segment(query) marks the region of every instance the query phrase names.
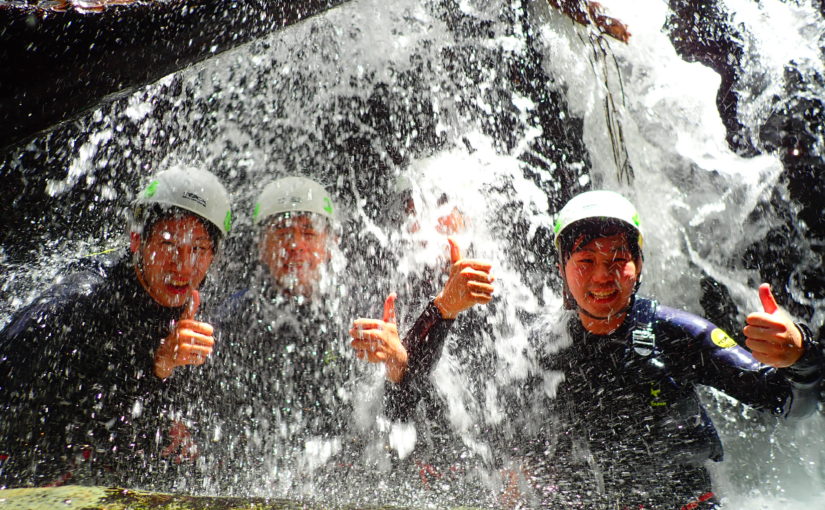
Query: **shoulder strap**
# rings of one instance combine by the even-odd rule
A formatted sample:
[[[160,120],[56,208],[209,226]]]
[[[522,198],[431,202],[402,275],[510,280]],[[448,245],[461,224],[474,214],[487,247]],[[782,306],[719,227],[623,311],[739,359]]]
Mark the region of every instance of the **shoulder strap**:
[[[632,308],[632,318],[633,324],[629,332],[630,337],[629,342],[636,354],[643,357],[648,357],[654,353],[656,345],[656,340],[654,330],[655,315],[658,303],[654,300],[637,297]]]

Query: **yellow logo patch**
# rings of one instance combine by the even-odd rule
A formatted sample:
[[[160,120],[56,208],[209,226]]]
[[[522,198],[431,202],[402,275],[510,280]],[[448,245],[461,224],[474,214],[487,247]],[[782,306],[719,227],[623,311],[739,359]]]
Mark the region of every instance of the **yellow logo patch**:
[[[654,407],[662,406],[666,406],[667,402],[661,399],[660,396],[662,390],[655,383],[651,382],[650,385],[650,395],[653,397],[649,404]]]
[[[725,349],[736,346],[737,344],[726,332],[719,328],[715,328],[711,333],[711,338],[714,344],[721,348]]]

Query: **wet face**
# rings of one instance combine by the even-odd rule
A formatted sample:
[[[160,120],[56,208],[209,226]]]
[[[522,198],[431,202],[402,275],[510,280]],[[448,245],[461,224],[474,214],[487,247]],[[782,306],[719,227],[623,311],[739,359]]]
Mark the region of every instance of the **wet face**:
[[[463,233],[466,229],[466,220],[462,212],[456,207],[451,207],[448,211],[444,211],[436,220],[435,230],[440,234],[447,236]],[[406,228],[407,232],[413,234],[419,232],[421,228],[417,215],[413,198],[409,197],[405,202]]]
[[[599,238],[574,249],[564,266],[564,275],[570,292],[579,307],[579,316],[587,329],[598,334],[604,334],[616,329],[623,321],[627,307],[633,295],[641,270],[641,261],[635,259],[630,251],[624,234],[618,234],[607,237]]]
[[[464,216],[457,207],[453,207],[448,214],[439,217],[437,221],[438,223],[436,229],[440,234],[449,236],[451,235],[463,233],[466,229]]]
[[[211,236],[202,221],[192,214],[161,219],[154,224],[149,235],[143,238],[137,233],[132,233],[131,244],[131,251],[137,254],[138,260],[136,271],[139,281],[154,300],[162,306],[175,307],[183,306],[188,298],[192,289],[198,289],[205,277],[214,257],[214,248]]]
[[[330,258],[328,243],[330,235],[325,221],[309,215],[301,215],[273,221],[266,226],[261,235],[260,248],[260,261],[267,266],[275,285],[288,295],[311,296],[319,280],[321,268]]]

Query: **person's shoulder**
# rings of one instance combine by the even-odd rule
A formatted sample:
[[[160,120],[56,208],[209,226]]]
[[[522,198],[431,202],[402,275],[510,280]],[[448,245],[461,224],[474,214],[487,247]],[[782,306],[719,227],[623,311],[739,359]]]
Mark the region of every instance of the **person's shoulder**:
[[[46,289],[20,310],[14,314],[11,320],[0,335],[5,338],[18,336],[28,329],[32,322],[43,323],[45,328],[58,317],[76,315],[78,311],[88,310],[87,301],[117,270],[118,265],[122,263],[118,257],[108,256],[94,259],[90,258],[77,259],[69,264],[61,273],[56,282]]]
[[[127,255],[121,252],[86,256],[72,261],[63,272],[65,276],[50,290],[58,295],[62,292],[71,294],[75,293],[88,294],[94,289],[105,282],[115,279],[121,279],[128,276],[128,271],[131,266]]]
[[[206,311],[206,315],[220,328],[226,328],[240,321],[247,319],[256,308],[254,303],[255,299],[255,293],[248,288],[232,290],[228,295],[218,299],[215,305],[209,306]]]

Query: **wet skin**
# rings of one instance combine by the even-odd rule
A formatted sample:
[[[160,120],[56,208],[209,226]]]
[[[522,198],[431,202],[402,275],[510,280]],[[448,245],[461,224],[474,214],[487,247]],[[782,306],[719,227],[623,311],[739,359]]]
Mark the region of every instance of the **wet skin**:
[[[205,277],[214,257],[214,249],[211,237],[202,221],[194,215],[165,218],[155,223],[148,237],[143,239],[136,233],[132,234],[130,248],[133,253],[137,253],[140,263],[136,265],[136,272],[139,282],[154,300],[162,306],[171,307],[179,307],[184,305],[194,289],[198,289]]]
[[[624,320],[627,308],[633,295],[641,270],[641,260],[635,260],[628,247],[624,234],[617,234],[612,236],[596,239],[583,246],[575,248],[565,264],[564,274],[569,290],[579,307],[579,316],[585,328],[595,334],[607,334],[618,328]]]
[[[453,207],[450,212],[437,218],[437,223],[434,230],[443,235],[451,235],[463,233],[466,229],[466,221],[464,216],[457,207]],[[408,233],[416,233],[420,231],[421,227],[416,215],[416,211],[411,199],[407,200],[405,212],[408,217],[406,229]]]
[[[288,295],[299,295],[310,297],[320,277],[320,269],[329,259],[328,243],[330,235],[325,221],[309,215],[301,215],[273,221],[267,225],[261,235],[260,248],[260,259],[268,268],[275,284]]]

